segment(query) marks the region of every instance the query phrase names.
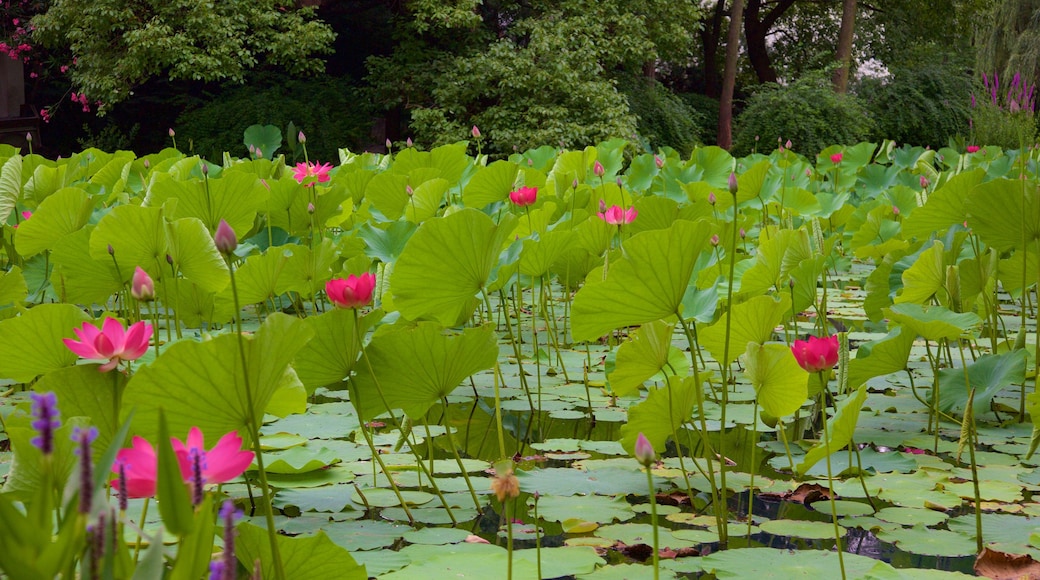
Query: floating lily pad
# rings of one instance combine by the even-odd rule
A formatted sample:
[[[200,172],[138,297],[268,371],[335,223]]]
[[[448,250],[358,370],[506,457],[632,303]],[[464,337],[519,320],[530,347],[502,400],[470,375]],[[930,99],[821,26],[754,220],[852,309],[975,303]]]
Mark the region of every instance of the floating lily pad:
[[[911,553],[928,555],[953,557],[974,555],[977,549],[974,540],[960,534],[944,530],[935,530],[919,524],[911,528],[906,528],[883,530],[877,533],[878,540],[895,544],[901,549]]]
[[[831,523],[811,521],[777,519],[764,521],[760,526],[763,531],[774,535],[795,537],[807,539],[834,539],[835,533],[835,527]],[[843,536],[848,532],[844,527],[838,526],[839,533]]]

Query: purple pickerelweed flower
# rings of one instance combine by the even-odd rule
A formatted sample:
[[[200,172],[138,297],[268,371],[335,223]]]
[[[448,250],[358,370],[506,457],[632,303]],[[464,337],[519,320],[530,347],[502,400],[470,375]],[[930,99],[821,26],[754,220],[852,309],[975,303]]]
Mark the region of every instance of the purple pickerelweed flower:
[[[31,412],[34,419],[30,425],[40,434],[31,440],[31,443],[42,451],[44,455],[50,455],[54,449],[54,432],[60,427],[61,423],[59,419],[60,415],[56,405],[56,396],[54,392],[40,393],[33,392],[30,396],[32,401]]]
[[[203,474],[205,467],[205,452],[195,449],[191,449],[189,453],[191,464],[192,479],[191,480],[193,493],[192,498],[192,502],[195,507],[201,504],[203,497],[205,480]]]
[[[237,567],[235,553],[235,522],[242,516],[242,512],[236,509],[233,501],[229,499],[224,501],[220,508],[218,516],[223,523],[224,528],[223,533],[224,550],[220,562],[221,575],[217,576],[211,563],[211,580],[234,580]]]
[[[126,471],[126,466],[124,462],[118,462],[118,491],[119,511],[125,513],[128,507],[128,501],[129,497],[128,492],[128,485]]]
[[[79,456],[80,472],[79,514],[90,514],[93,497],[93,469],[91,445],[98,435],[98,429],[92,426],[88,428],[74,427],[71,438],[76,444],[75,453]]]

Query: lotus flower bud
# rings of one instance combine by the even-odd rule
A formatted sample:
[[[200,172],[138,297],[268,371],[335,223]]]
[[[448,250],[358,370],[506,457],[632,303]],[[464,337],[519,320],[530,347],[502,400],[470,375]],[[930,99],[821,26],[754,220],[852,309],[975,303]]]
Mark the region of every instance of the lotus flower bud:
[[[174,129],[170,128],[168,130],[168,134],[171,138],[175,136],[175,132]]]
[[[658,169],[659,169],[663,168],[664,164],[664,160],[659,156],[655,155],[654,158],[655,164]]]
[[[214,235],[214,242],[216,247],[222,254],[229,255],[234,252],[237,247],[237,235],[223,218],[220,222]]]
[[[471,133],[474,138],[480,138],[481,134],[481,133],[479,129],[476,125],[473,125],[471,129]]]
[[[595,160],[593,167],[593,174],[598,177],[602,177],[605,173],[605,168],[599,160]]]
[[[731,194],[735,196],[737,192],[739,187],[737,177],[732,171],[728,179],[728,187]]]
[[[298,143],[303,144],[307,143],[306,142],[306,137],[302,130],[297,134],[297,139]]]
[[[713,247],[717,247],[718,246],[720,242],[720,238],[717,234],[713,234],[710,239],[710,242]]]
[[[716,204],[717,200],[716,196],[715,196],[714,192],[709,192],[708,199],[707,199],[709,204],[713,206]]]
[[[131,292],[132,297],[137,300],[143,302],[149,302],[155,299],[155,293],[154,282],[147,272],[138,265],[132,277]]]
[[[649,441],[641,431],[637,437],[634,449],[634,455],[637,461],[644,466],[648,467],[653,464],[656,458],[653,447]]]

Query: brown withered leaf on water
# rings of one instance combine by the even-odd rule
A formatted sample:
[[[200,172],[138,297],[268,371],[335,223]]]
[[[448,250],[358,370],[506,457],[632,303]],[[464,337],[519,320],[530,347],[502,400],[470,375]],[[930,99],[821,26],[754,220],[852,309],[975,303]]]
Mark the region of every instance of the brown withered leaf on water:
[[[828,489],[818,484],[807,484],[803,483],[792,491],[781,493],[766,492],[759,494],[758,498],[768,501],[785,501],[799,503],[808,506],[818,501],[827,500],[830,498]]]
[[[996,580],[1011,580],[1040,578],[1040,563],[1027,554],[1011,554],[987,548],[983,548],[982,552],[978,555],[974,567],[976,575]]]

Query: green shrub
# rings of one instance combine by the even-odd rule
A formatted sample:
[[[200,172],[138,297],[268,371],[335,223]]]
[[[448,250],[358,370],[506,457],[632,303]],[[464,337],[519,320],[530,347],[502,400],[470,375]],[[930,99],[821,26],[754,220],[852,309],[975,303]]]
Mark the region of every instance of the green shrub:
[[[219,159],[224,151],[243,157],[248,153],[242,139],[245,129],[255,124],[279,126],[283,133],[283,145],[279,152],[288,154],[284,133],[289,122],[306,134],[308,155],[311,160],[338,162],[337,149],[343,147],[359,150],[366,146],[372,122],[371,111],[349,79],[322,78],[310,80],[284,80],[271,86],[234,86],[215,94],[207,104],[185,112],[178,117],[176,127],[178,146],[183,150],[191,150],[209,159]]]
[[[697,114],[694,119],[698,125],[698,133],[703,143],[715,143],[718,129],[719,101],[709,96],[698,93],[681,93],[676,95],[683,100],[689,108]]]
[[[656,81],[647,82],[647,79],[629,79],[618,86],[627,98],[630,111],[637,117],[637,127],[640,135],[650,143],[652,147],[668,146],[678,151],[684,156],[688,156],[693,148],[704,141],[704,135],[700,130],[706,123],[705,114],[691,107],[688,103]]]
[[[745,110],[736,118],[733,154],[737,156],[746,155],[756,149],[767,151],[775,148],[778,140],[791,140],[793,150],[813,159],[821,150],[834,143],[857,143],[868,139],[872,132],[873,124],[864,107],[854,95],[838,95],[829,81],[822,73],[811,73],[789,85],[765,84],[748,99]]]
[[[970,74],[964,67],[949,63],[917,63],[917,66],[893,68],[887,77],[862,79],[856,89],[877,122],[875,139],[892,139],[901,145],[930,146],[937,149],[946,146],[952,138],[967,134],[971,112],[969,99],[973,86]]]

